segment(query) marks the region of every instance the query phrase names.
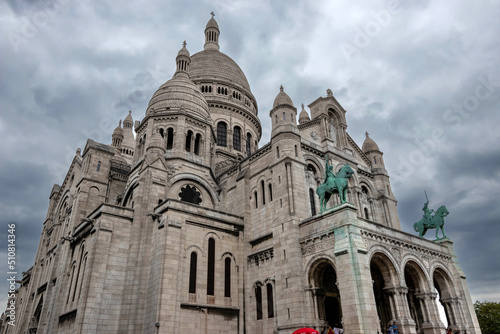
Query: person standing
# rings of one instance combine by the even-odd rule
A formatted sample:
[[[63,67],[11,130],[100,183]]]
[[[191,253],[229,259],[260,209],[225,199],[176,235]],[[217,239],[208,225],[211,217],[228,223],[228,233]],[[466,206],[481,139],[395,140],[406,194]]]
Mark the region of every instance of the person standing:
[[[396,325],[396,321],[394,321],[392,326],[393,330],[393,332],[394,334],[398,334],[398,326]]]

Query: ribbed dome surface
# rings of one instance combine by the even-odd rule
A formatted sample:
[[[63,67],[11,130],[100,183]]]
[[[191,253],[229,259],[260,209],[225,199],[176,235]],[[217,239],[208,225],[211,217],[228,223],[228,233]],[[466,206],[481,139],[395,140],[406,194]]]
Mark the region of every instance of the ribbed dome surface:
[[[365,154],[367,152],[377,150],[375,151],[380,151],[378,145],[370,138],[368,133],[366,133],[366,137],[364,143],[363,141],[362,150]]]
[[[215,28],[219,29],[219,27],[215,19],[213,17],[207,22],[206,29],[211,28]]]
[[[191,79],[195,81],[205,78],[212,81],[217,81],[219,80],[234,83],[250,91],[250,87],[246,78],[246,77],[240,67],[229,57],[220,51],[214,50],[204,50],[191,56],[191,61],[189,74]]]
[[[283,87],[282,85],[280,88],[280,91],[276,97],[273,104],[273,109],[280,105],[289,105],[293,107],[294,107],[293,103],[290,97],[284,92]]]
[[[157,110],[164,111],[165,108],[177,109],[183,107],[187,112],[195,114],[204,119],[209,118],[209,109],[206,101],[199,88],[188,78],[184,76],[176,75],[172,79],[161,85],[157,91],[153,95],[148,106],[148,113],[151,107]]]

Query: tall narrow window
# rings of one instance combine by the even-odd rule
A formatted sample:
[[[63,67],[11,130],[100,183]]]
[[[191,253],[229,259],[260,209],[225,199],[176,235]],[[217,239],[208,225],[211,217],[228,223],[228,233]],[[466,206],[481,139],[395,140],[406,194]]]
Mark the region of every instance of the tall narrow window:
[[[316,210],[315,203],[314,193],[313,189],[309,189],[309,197],[310,201],[311,211],[312,216],[314,216],[316,214]]]
[[[262,205],[265,205],[265,187],[263,179],[261,182],[262,201]]]
[[[196,251],[191,253],[190,263],[190,267],[189,286],[189,293],[196,293],[196,287],[197,267],[197,255]]]
[[[87,255],[85,255],[83,262],[83,268],[82,273],[81,282],[79,290],[78,299],[80,299],[82,288],[83,285],[85,272],[87,260]]]
[[[266,285],[267,291],[267,298],[268,314],[268,318],[273,318],[274,316],[274,304],[273,299],[274,301],[273,294],[273,288],[271,283],[269,283]]]
[[[263,319],[262,318],[262,290],[260,286],[257,286],[255,292],[256,302],[257,320]]]
[[[217,125],[217,145],[220,146],[226,147],[227,145],[227,127],[226,123],[222,122],[219,122]]]
[[[234,126],[233,137],[233,146],[235,150],[240,151],[241,151],[241,131],[240,127],[236,126],[235,128]]]
[[[269,195],[270,203],[273,199],[272,188],[272,185],[270,184],[268,185],[269,189]]]
[[[228,256],[225,260],[225,271],[224,290],[224,296],[227,297],[231,297],[231,260]]]
[[[194,154],[199,155],[200,146],[201,142],[201,135],[199,134],[197,134],[195,138],[194,149]]]
[[[191,150],[191,143],[193,132],[190,130],[189,130],[186,136],[185,150],[188,152],[192,151]]]
[[[101,161],[98,161],[97,168],[97,169],[95,170],[100,171],[101,163]]]
[[[252,137],[250,133],[247,133],[246,148],[247,155],[248,157],[251,153],[251,147]]]
[[[167,150],[171,150],[173,148],[173,144],[174,134],[173,128],[168,128],[167,133]]]
[[[82,245],[80,252],[81,252],[80,257],[80,259],[77,271],[76,277],[73,294],[72,301],[74,301],[76,296],[76,293],[79,281],[80,271],[81,273],[83,268],[82,268],[84,252],[84,245]]]
[[[276,147],[277,158],[280,158],[280,154],[279,147]]]
[[[72,272],[70,281],[68,294],[67,298],[67,302],[68,304],[71,294],[72,287],[76,270],[76,261],[74,261],[73,264],[72,268]]]
[[[365,217],[368,221],[369,219],[369,213],[367,208],[365,207],[364,209]]]
[[[215,269],[214,267],[215,263],[215,240],[212,238],[210,238],[208,244],[208,260],[207,281],[207,295],[214,295],[214,289]]]
[[[255,204],[255,208],[258,208],[258,196],[257,191],[254,192]]]

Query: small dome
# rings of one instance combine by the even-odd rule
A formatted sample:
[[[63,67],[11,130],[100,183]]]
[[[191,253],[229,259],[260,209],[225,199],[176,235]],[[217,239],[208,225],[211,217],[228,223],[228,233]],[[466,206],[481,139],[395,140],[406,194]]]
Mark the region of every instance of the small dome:
[[[212,15],[212,18],[207,22],[206,29],[213,28],[215,28],[219,30],[219,27],[216,21]]]
[[[114,137],[117,136],[121,136],[123,139],[124,132],[121,126],[122,121],[120,120],[118,125],[113,132],[112,136]]]
[[[309,115],[306,110],[305,112],[304,105],[303,103],[302,105],[302,109],[299,115],[299,124],[301,124],[310,121],[310,119]]]
[[[366,137],[364,142],[362,146],[362,150],[364,154],[365,153],[372,151],[380,151],[378,146],[375,142],[375,141],[370,138],[368,132],[366,132]]]
[[[186,47],[187,44],[185,40],[183,43],[183,46],[179,51],[177,55],[177,57],[183,56],[190,57],[190,54]]]
[[[283,86],[280,86],[280,91],[274,101],[273,105],[273,109],[281,105],[288,105],[294,107],[293,103],[291,99],[284,91],[284,90]]]

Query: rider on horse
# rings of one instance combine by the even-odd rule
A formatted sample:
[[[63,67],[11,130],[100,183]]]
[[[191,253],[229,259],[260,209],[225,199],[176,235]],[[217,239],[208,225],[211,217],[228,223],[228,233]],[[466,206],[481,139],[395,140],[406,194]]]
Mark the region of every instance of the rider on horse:
[[[432,226],[432,218],[431,214],[434,213],[434,210],[428,208],[429,201],[427,199],[427,201],[428,202],[424,203],[424,206],[422,210],[424,211],[423,219],[424,217],[424,226],[427,227]]]

